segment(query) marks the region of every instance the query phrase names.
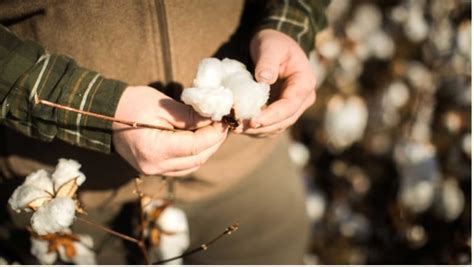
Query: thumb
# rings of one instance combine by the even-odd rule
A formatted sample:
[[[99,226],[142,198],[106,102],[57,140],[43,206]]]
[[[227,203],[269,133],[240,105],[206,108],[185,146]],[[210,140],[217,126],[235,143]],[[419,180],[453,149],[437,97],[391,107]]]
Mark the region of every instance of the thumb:
[[[264,82],[271,85],[275,83],[278,78],[280,66],[283,61],[285,53],[285,49],[281,49],[278,45],[270,44],[271,42],[264,40],[257,40],[252,43],[251,52],[252,50],[252,57],[255,63],[255,79],[259,82]]]

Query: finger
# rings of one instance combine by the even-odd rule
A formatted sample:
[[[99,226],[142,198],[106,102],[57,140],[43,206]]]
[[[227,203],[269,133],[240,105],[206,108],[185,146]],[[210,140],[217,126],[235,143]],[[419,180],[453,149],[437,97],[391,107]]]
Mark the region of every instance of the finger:
[[[188,175],[198,170],[199,168],[200,167],[196,167],[189,169],[185,170],[170,172],[168,172],[163,174],[164,176],[175,177],[180,177]]]
[[[261,114],[252,120],[250,124],[252,128],[258,128],[268,126],[277,123],[286,119],[293,115],[299,108],[307,97],[315,91],[312,83],[306,83],[303,81],[310,81],[314,80],[310,74],[308,78],[308,73],[298,72],[288,78],[284,85],[282,94],[280,99],[273,103],[263,110]]]
[[[210,125],[200,128],[194,132],[190,131],[184,131],[168,132],[170,138],[166,138],[167,142],[167,145],[171,148],[168,152],[168,158],[191,156],[196,155],[209,148],[223,141],[226,138],[228,127],[221,123],[214,123]]]
[[[257,118],[251,120],[250,124],[252,128],[260,128],[267,127],[285,120],[289,118],[297,111],[299,107],[299,103],[292,99],[282,98],[271,104],[265,109],[261,113]]]
[[[255,79],[260,82],[264,82],[270,84],[275,83],[278,77],[280,70],[280,66],[286,59],[288,53],[287,49],[283,49],[272,42],[267,41],[257,40],[256,43],[252,44],[252,54],[255,64]]]
[[[176,128],[181,129],[193,130],[204,127],[211,124],[213,122],[208,118],[204,117],[198,114],[191,106],[183,104],[174,100],[170,98],[161,99],[159,104],[164,112],[160,113],[160,118],[165,120]]]
[[[173,158],[166,160],[162,162],[161,167],[167,172],[172,172],[184,170],[192,168],[201,166],[215,153],[225,140],[224,138],[222,141],[218,143],[196,155],[181,157]]]
[[[256,135],[269,134],[275,132],[281,132],[295,123],[305,110],[314,103],[316,96],[314,90],[304,101],[303,103],[293,115],[286,119],[278,123],[269,126],[258,128],[250,128],[244,131],[245,134],[252,135]],[[257,137],[262,137],[261,135]]]

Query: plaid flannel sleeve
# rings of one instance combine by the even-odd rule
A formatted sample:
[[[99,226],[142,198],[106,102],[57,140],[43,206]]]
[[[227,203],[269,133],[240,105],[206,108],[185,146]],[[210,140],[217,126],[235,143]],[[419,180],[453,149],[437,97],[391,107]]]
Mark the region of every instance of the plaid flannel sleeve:
[[[75,113],[38,104],[35,104],[35,94],[40,98],[63,105],[78,109],[97,113],[109,116],[114,116],[117,104],[127,84],[114,80],[106,79],[97,73],[80,67],[72,59],[62,55],[50,54],[41,46],[34,42],[22,40],[4,26],[0,25],[0,99],[1,111],[0,122],[28,136],[48,141],[58,138],[71,144],[107,153],[111,151],[112,123]]]
[[[329,0],[270,0],[266,2],[264,17],[259,24],[258,29],[275,29],[291,36],[294,40],[298,42],[307,55],[314,48],[314,39],[317,32],[326,27],[327,23],[324,10],[329,3]]]

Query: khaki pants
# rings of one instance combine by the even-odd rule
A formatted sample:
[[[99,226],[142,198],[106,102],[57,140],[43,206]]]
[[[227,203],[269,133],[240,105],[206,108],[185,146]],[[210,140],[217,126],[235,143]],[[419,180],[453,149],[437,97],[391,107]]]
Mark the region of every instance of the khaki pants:
[[[191,235],[191,248],[197,247],[221,233],[226,227],[236,221],[240,223],[239,231],[220,240],[207,250],[187,257],[184,262],[188,264],[301,264],[309,234],[304,205],[304,192],[302,181],[298,176],[297,171],[288,158],[287,147],[286,143],[282,143],[275,148],[270,157],[254,172],[227,191],[208,199],[185,204],[179,204],[185,211],[188,217]],[[97,252],[99,264],[114,264],[139,263],[140,256],[134,244],[128,243],[77,221],[73,228],[75,232],[93,235]],[[135,216],[131,210],[136,207],[135,202],[119,207],[109,207],[102,209],[89,210],[88,219],[106,225],[123,232],[130,233],[130,216]],[[24,225],[28,221],[27,217],[14,214],[15,225]],[[20,246],[26,246],[28,252],[29,244]],[[130,254],[124,253],[129,250]]]

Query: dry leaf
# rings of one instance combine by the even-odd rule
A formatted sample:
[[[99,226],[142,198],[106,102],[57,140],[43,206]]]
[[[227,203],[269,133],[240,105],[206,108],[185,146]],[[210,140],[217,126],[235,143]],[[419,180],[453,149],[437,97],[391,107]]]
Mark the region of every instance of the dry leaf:
[[[74,246],[74,242],[80,242],[80,239],[74,235],[70,234],[46,234],[48,235],[43,235],[41,236],[35,235],[35,238],[47,241],[49,244],[49,252],[54,252],[59,253],[60,246],[64,248],[65,254],[69,259],[73,259],[74,258],[76,254],[76,250]]]
[[[52,198],[52,196],[45,196],[47,197],[42,197],[35,199],[29,203],[28,203],[27,207],[31,209],[33,211],[35,211],[40,207],[46,202],[50,201]]]
[[[76,192],[78,188],[77,179],[78,177],[75,178],[63,184],[57,191],[55,195],[55,197],[67,197],[72,198]]]

